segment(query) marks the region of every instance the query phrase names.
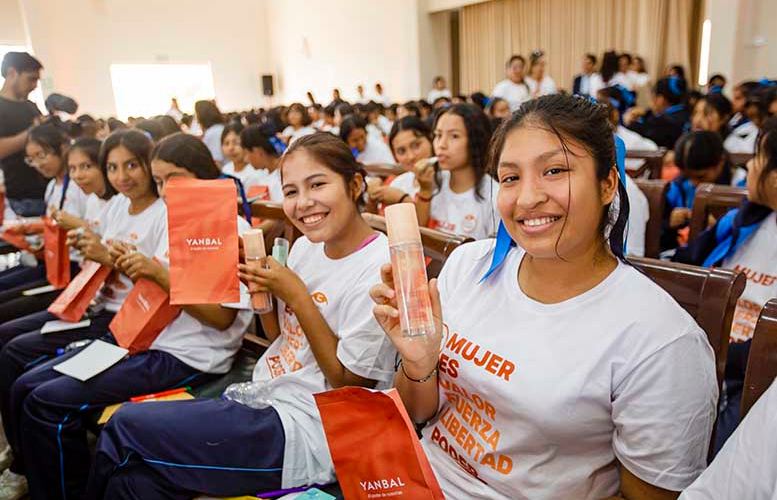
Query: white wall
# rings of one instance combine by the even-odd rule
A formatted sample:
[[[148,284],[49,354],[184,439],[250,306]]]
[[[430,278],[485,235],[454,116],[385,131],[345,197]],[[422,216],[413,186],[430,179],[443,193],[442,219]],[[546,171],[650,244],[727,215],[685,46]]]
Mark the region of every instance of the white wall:
[[[355,99],[357,84],[363,84],[367,95],[372,93],[375,82],[380,82],[390,99],[398,101],[417,97],[420,93],[417,0],[366,1],[362,0],[271,0],[268,5],[271,56],[281,102],[305,101],[305,91],[312,91],[317,102],[326,104],[332,100],[331,90],[336,87],[340,89],[342,97],[347,100]]]
[[[98,116],[112,116],[115,111],[109,68],[111,63],[212,63],[217,103],[223,110],[242,109],[262,103],[260,75],[270,69],[266,24],[266,3],[258,0],[232,0],[221,4],[206,0],[135,0],[131,1],[109,0],[23,0],[22,5],[27,22],[33,49],[45,68],[42,84],[44,92],[58,91],[76,97],[80,104],[80,111],[93,113]]]
[[[0,0],[0,44],[5,45],[26,45],[26,40],[23,22],[19,2],[19,0]]]

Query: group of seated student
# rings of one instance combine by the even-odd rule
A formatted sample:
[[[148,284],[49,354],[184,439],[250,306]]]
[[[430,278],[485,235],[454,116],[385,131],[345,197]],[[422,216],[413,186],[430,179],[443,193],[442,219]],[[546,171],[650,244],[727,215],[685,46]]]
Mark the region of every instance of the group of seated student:
[[[373,102],[351,105],[337,97],[331,106],[293,104],[287,108],[222,114],[212,101],[197,102],[194,120],[184,115],[102,121],[76,134],[54,118],[30,129],[24,148],[27,163],[49,179],[45,211],[67,231],[74,276],[87,260],[112,269],[88,310],[89,325],[46,335],[40,329],[56,317],[45,310],[60,292],[25,296],[21,292],[47,283],[43,263],[0,271],[0,409],[7,446],[0,454],[0,499],[188,499],[199,495],[236,496],[335,482],[334,468],[313,394],[345,386],[397,389],[413,422],[423,426],[421,443],[447,499],[669,499],[721,499],[774,497],[774,386],[739,425],[738,416],[748,352],[758,312],[777,291],[777,120],[769,82],[738,85],[733,104],[724,99],[719,81],[689,109],[683,69],[674,67],[653,86],[651,110],[638,110],[622,85],[599,88],[595,98],[558,93],[544,72],[545,54],[533,52],[526,98],[514,107],[513,96],[440,96],[435,103],[412,101],[390,109]],[[108,327],[139,278],[170,291],[166,187],[171,178],[214,179],[226,175],[239,179],[245,189],[282,204],[286,217],[302,235],[294,243],[285,266],[268,256],[263,267],[238,266],[242,294],[238,304],[185,305],[151,345],[83,383],[53,369],[84,350],[81,340],[115,341]],[[631,264],[627,256],[644,254],[648,200],[618,165],[614,134],[621,135],[628,150],[672,148],[680,174],[670,186],[662,236],[675,261],[741,270],[749,279],[735,312],[723,391],[718,393],[714,353],[704,332],[671,296]],[[377,211],[394,203],[414,203],[420,226],[474,239],[455,250],[428,288],[436,323],[436,334],[412,341],[401,334],[387,237],[373,230],[361,216],[366,206]],[[123,405],[100,431],[95,449],[86,438],[93,414],[131,397],[212,382],[230,370],[253,316],[250,293],[270,292],[277,303],[258,318],[269,343],[245,387],[262,396]],[[693,241],[681,238],[699,182],[733,183],[741,173],[730,163],[724,141],[749,122],[757,131],[744,179],[748,198]],[[364,168],[372,163],[399,165],[405,172],[389,180],[373,179]],[[707,458],[716,418],[716,459],[708,467]],[[508,73],[523,73],[523,57],[508,62]],[[627,76],[632,59],[616,56],[619,71]],[[250,226],[240,217],[238,233]]]

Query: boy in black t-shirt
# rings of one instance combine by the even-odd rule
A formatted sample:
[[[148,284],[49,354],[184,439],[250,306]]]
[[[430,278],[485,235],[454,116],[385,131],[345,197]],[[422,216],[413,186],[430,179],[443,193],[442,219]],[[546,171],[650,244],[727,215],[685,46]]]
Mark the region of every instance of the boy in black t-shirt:
[[[37,216],[45,212],[44,194],[46,181],[36,170],[25,163],[24,148],[29,128],[34,125],[36,120],[41,114],[36,105],[28,100],[28,96],[37,86],[42,66],[39,61],[27,53],[19,52],[8,52],[2,60],[1,72],[5,80],[0,91],[0,167],[4,173],[6,196],[11,207],[18,216]]]

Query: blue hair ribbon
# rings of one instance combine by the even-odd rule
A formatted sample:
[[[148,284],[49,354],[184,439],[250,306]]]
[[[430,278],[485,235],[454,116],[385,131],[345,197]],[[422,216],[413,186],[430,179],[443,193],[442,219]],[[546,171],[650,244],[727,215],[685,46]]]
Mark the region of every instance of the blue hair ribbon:
[[[479,284],[483,282],[499,268],[501,267],[510,251],[516,244],[508,232],[503,222],[500,221],[496,238],[495,246],[490,267],[479,281]],[[624,186],[625,193],[625,165],[626,149],[624,141],[617,135],[613,135],[616,148],[616,159],[619,175]],[[623,252],[625,255],[627,239],[624,233]]]
[[[679,86],[680,82],[679,78],[675,76],[671,76],[673,77],[668,77],[668,85],[671,92],[675,95],[679,96],[683,94]]]
[[[283,154],[286,150],[286,145],[280,139],[275,136],[269,136],[268,139],[269,142],[275,151],[279,156]]]
[[[233,180],[236,184],[240,195],[242,204],[243,206],[244,216],[250,225],[252,216],[250,207],[242,181],[238,178],[234,176],[227,174],[222,173],[218,178],[223,179],[229,179]]]
[[[351,152],[354,158],[357,158],[359,154],[359,151],[355,148],[351,148]]]

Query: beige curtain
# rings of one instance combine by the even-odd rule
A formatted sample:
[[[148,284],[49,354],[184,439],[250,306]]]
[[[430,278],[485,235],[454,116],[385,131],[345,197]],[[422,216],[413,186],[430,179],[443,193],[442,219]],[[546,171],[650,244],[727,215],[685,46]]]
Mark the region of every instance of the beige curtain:
[[[690,84],[695,82],[697,69],[700,21],[702,0],[495,0],[465,7],[460,11],[460,46],[461,90],[468,93],[480,90],[488,94],[497,82],[504,78],[504,62],[513,54],[520,54],[526,57],[535,49],[543,49],[548,61],[547,73],[555,79],[559,88],[571,91],[574,76],[579,73],[583,53],[595,53],[600,60],[603,53],[608,50],[624,51],[642,56],[646,62],[648,71],[653,78],[662,74],[667,65],[677,63],[685,66]]]

